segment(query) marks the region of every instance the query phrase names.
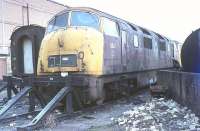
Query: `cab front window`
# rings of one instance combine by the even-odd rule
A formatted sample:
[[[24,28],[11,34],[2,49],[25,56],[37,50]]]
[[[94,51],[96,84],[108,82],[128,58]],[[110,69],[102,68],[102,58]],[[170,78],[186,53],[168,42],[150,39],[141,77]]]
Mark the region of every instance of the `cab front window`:
[[[88,12],[73,11],[71,14],[71,26],[83,26],[90,27],[94,28],[98,30],[99,28],[99,20],[98,16],[95,15]]]
[[[60,29],[66,29],[68,21],[68,13],[65,13],[58,15],[53,19],[50,21],[47,27],[47,33]]]

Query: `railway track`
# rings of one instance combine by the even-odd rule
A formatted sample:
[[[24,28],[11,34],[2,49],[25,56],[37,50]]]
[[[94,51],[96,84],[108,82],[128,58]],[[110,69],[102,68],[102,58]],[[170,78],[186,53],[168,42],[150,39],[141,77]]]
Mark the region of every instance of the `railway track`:
[[[5,124],[5,123],[9,123],[13,121],[16,121],[18,119],[23,118],[27,119],[29,115],[30,116],[34,116],[42,110],[38,110],[36,111],[25,113],[20,114],[11,116],[9,117],[2,118],[0,119],[0,123]]]
[[[115,100],[111,101],[109,101],[100,105],[98,105],[81,109],[82,110],[71,113],[67,113],[59,112],[56,110],[55,109],[45,117],[41,119],[41,121],[35,125],[28,125],[30,124],[23,125],[19,125],[15,126],[17,130],[21,131],[22,130],[31,130],[43,128],[45,127],[45,123],[47,119],[48,121],[48,116],[53,115],[54,117],[54,121],[57,123],[64,121],[64,120],[79,116],[84,113],[89,112],[95,112],[93,111],[104,109],[105,106],[110,105],[111,105],[117,101]],[[10,124],[8,123],[16,122],[22,120],[20,121],[30,121],[32,117],[33,119],[35,117],[43,110],[38,110],[36,111],[25,113],[20,114],[8,117],[0,118],[0,126],[1,124],[6,125]],[[147,91],[147,89],[143,89],[133,94],[133,97],[145,91]],[[124,99],[126,98],[122,98],[120,99]],[[20,122],[22,123],[24,122]]]
[[[96,109],[100,109],[107,105],[113,103],[111,102],[106,102],[108,103],[104,103],[104,104],[91,107],[89,107],[82,109],[82,110],[71,113],[67,113],[59,112],[58,114],[57,110],[53,110],[55,111],[52,113],[48,115],[50,116],[52,114],[54,115],[54,121],[59,122],[64,121],[62,120],[68,119],[79,116],[80,115],[84,112],[88,112],[98,110]],[[0,124],[7,125],[8,125],[13,122],[20,121],[18,120],[26,121],[30,121],[30,119],[35,117],[40,111],[41,113],[41,110],[38,110],[36,111],[25,113],[20,114],[8,117],[2,118],[0,120]],[[45,121],[47,120],[43,119],[43,120],[41,123],[37,124],[38,125],[30,128],[35,129],[43,128],[45,125]],[[21,130],[23,129],[19,129],[22,127],[20,125],[20,128],[17,126],[15,127],[19,130]],[[48,116],[45,118],[48,119]],[[30,130],[32,129],[28,129],[26,130]],[[28,125],[23,126],[25,127]]]
[[[60,113],[55,109],[42,120],[41,123],[37,124],[37,127],[34,127],[35,130],[47,131],[51,130],[55,131],[74,130],[85,130],[89,129],[94,130],[125,130],[125,127],[129,129],[134,128],[134,123],[138,122],[136,125],[138,129],[153,130],[154,128],[159,129],[167,130],[186,129],[191,129],[196,128],[200,129],[199,123],[196,122],[196,118],[192,112],[185,107],[183,107],[171,100],[163,98],[153,98],[149,90],[145,89],[135,93],[129,97],[125,97],[115,100],[104,103],[100,105],[84,108],[82,110],[67,114],[62,112]],[[27,121],[31,121],[30,116],[34,117],[39,112],[33,112],[29,114],[22,114],[8,118],[3,119],[5,120],[0,120],[0,130],[2,129],[10,131],[16,130],[16,128]],[[180,121],[183,125],[171,124],[172,123],[179,123]],[[13,126],[6,129],[2,128],[3,126],[8,128],[9,124]],[[128,123],[127,119],[133,121],[130,123]],[[151,113],[148,113],[150,109]],[[139,115],[141,117],[135,117]],[[184,124],[185,120],[187,122]],[[2,121],[7,120],[4,122]]]

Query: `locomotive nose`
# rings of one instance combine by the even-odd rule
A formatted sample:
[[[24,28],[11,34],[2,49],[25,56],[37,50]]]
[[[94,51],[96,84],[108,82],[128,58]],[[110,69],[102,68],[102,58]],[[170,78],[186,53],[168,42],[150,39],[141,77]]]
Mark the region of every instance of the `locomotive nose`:
[[[47,35],[45,39],[43,40],[42,44],[44,48],[41,49],[41,56],[42,54],[41,61],[40,67],[42,65],[44,67],[41,71],[45,73],[46,72],[76,72],[81,71],[83,70],[83,66],[84,52],[82,48],[83,48],[84,43],[87,43],[85,38],[87,33],[87,30],[70,29],[66,29],[68,30],[59,30],[55,32],[48,34]]]
[[[40,50],[40,57],[38,66],[42,67],[44,68],[38,68],[41,70],[38,70],[38,74],[44,75],[50,73],[71,72],[69,73],[77,72],[82,73],[86,73],[90,72],[95,74],[99,73],[99,75],[102,71],[103,47],[103,34],[100,32],[94,29],[85,29],[85,27],[70,27],[65,30],[58,30],[49,34],[46,35],[42,42],[42,46]]]

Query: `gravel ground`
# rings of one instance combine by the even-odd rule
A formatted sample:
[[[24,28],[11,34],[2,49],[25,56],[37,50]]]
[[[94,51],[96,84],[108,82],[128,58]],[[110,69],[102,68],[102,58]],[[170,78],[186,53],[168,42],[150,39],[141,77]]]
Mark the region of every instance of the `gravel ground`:
[[[39,130],[44,131],[80,131],[84,130],[99,131],[105,130],[106,131],[125,131],[123,130],[132,131],[142,130],[145,131],[173,131],[186,130],[186,131],[190,130],[194,131],[198,130],[200,131],[200,126],[199,119],[190,110],[185,107],[183,107],[172,100],[168,100],[164,98],[152,98],[149,91],[142,91],[137,95],[129,98],[125,98],[111,102],[105,104],[97,108],[93,108],[90,110],[84,111],[80,111],[80,115],[69,119],[66,119],[61,122],[56,122],[55,118],[53,114],[50,115],[46,121],[46,127]],[[0,125],[0,130],[4,131],[9,131],[14,130],[15,126],[20,125],[24,122],[21,119],[21,122],[13,122],[6,125]]]
[[[169,131],[190,130],[200,130],[199,118],[195,116],[192,112],[185,107],[183,107],[171,100],[167,100],[163,98],[158,99],[154,98],[152,100],[137,106],[133,105],[130,109],[123,113],[120,117],[114,118],[112,120],[116,121],[118,125],[120,125],[126,130],[132,130],[136,131],[137,130],[144,131],[148,130],[157,131]]]
[[[146,91],[137,96],[126,99],[119,100],[111,104],[104,106],[100,109],[90,112],[83,112],[83,114],[73,119],[66,120],[58,124],[54,124],[55,127],[48,128],[44,130],[58,131],[63,130],[88,130],[103,131],[101,130],[109,131],[116,130],[137,131],[173,131],[186,130],[186,131],[190,130],[194,131],[198,130],[200,131],[200,127],[199,118],[194,115],[189,109],[178,104],[172,100],[168,100],[164,98],[152,98],[147,90]]]

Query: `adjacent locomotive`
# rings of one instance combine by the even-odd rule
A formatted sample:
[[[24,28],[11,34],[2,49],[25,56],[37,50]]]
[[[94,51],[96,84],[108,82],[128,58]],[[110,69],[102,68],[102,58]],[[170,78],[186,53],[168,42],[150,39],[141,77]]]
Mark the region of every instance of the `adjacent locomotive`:
[[[36,26],[29,26],[20,28],[14,32],[11,38],[11,53],[12,61],[13,79],[18,78],[22,79],[24,83],[21,85],[30,85],[35,87],[34,91],[41,94],[46,99],[51,96],[54,96],[56,92],[66,84],[70,85],[76,94],[76,98],[80,100],[82,104],[101,103],[107,99],[111,99],[122,94],[126,95],[134,91],[140,87],[144,87],[156,82],[156,71],[161,69],[174,68],[178,56],[175,47],[178,42],[170,40],[159,34],[105,13],[91,8],[69,8],[54,16],[49,22],[44,35],[44,29]]]
[[[182,47],[181,54],[181,61],[183,66],[183,70],[186,72],[189,72],[200,73],[200,59],[199,61],[200,55],[200,50],[199,52],[200,46],[200,29],[198,29],[196,30],[189,35],[186,39]]]

